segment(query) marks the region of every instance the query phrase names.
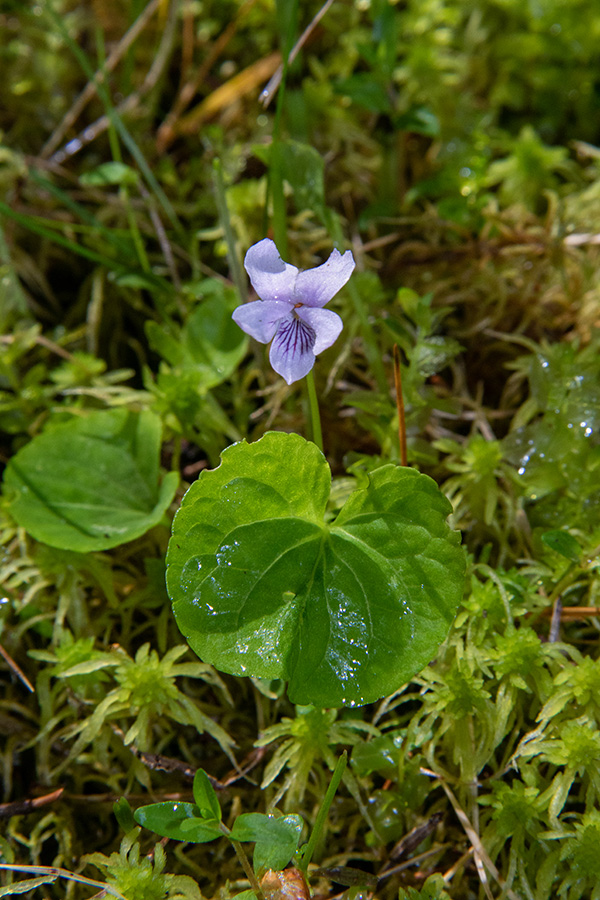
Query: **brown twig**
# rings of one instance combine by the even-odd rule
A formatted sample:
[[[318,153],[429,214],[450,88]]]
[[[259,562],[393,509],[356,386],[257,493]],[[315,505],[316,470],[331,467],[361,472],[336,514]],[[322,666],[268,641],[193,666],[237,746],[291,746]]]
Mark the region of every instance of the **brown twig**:
[[[281,54],[277,51],[256,61],[238,73],[218,87],[179,121],[176,130],[176,135],[194,134],[204,122],[216,115],[241,97],[250,93],[274,71],[281,58]]]
[[[176,14],[172,12],[165,27],[161,41],[152,64],[139,89],[128,96],[121,104],[116,107],[116,111],[119,115],[134,110],[138,105],[143,97],[153,89],[162,74],[167,63],[175,29]],[[104,115],[88,126],[61,149],[55,152],[51,157],[51,161],[61,165],[66,159],[74,155],[108,129],[111,119],[109,115]]]
[[[318,23],[326,13],[332,4],[334,0],[327,0],[304,31],[291,51],[288,58],[288,65],[292,63],[300,50],[304,45],[312,33]],[[266,110],[277,91],[283,77],[284,65],[285,64],[281,63],[261,93],[259,99]]]
[[[1,644],[0,646],[0,654],[7,663],[10,668],[19,679],[27,688],[31,693],[35,692],[35,688],[19,666],[7,652]]]
[[[590,606],[573,606],[563,607],[561,606],[559,610],[559,617],[561,621],[570,620],[580,620],[592,617],[600,617],[600,607]],[[549,607],[541,614],[554,620],[555,612],[558,608],[557,603],[551,608]]]
[[[64,788],[60,788],[50,793],[39,797],[30,799],[26,799],[0,804],[0,819],[6,819],[16,815],[26,815],[36,811],[42,807],[54,802],[60,798],[64,792]]]
[[[125,34],[117,46],[109,55],[102,69],[97,71],[92,79],[78,96],[59,124],[40,151],[40,158],[45,159],[52,155],[58,147],[68,131],[73,125],[87,104],[97,92],[98,85],[103,83],[107,73],[113,71],[119,61],[135,40],[158,8],[160,0],[150,0],[147,6]]]
[[[236,16],[224,30],[215,42],[210,52],[198,70],[195,77],[181,86],[173,108],[158,129],[156,144],[158,154],[164,153],[178,135],[177,122],[190,104],[199,89],[205,81],[211,69],[234,35],[242,18],[246,15],[256,0],[247,0],[239,9]],[[183,68],[186,63],[181,63]]]
[[[173,251],[160,216],[156,207],[155,199],[146,188],[141,179],[138,183],[138,187],[146,202],[150,217],[155,230],[158,242],[160,246],[174,286],[178,292],[181,287],[181,283],[175,261]]]
[[[415,850],[436,828],[443,818],[443,813],[439,811],[430,816],[428,820],[414,828],[407,834],[394,846],[390,852],[389,857],[391,861],[397,861]]]
[[[160,754],[149,753],[141,751],[133,744],[129,744],[127,749],[151,770],[157,770],[169,772],[178,772],[186,779],[193,780],[198,767],[191,766],[180,760]],[[206,773],[209,780],[216,790],[224,790],[248,774],[258,763],[266,752],[264,748],[258,748],[251,751],[241,767],[237,767],[229,772],[223,780],[216,779],[208,773]],[[125,734],[118,726],[113,725],[113,732],[123,740]]]

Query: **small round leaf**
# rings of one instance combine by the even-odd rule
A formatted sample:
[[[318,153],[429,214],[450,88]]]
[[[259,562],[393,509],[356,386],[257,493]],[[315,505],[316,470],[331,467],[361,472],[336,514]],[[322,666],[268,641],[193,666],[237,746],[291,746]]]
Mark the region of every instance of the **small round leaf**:
[[[178,474],[169,472],[159,485],[159,463],[161,432],[160,418],[148,410],[137,414],[121,408],[90,413],[49,428],[26,444],[10,461],[4,475],[4,486],[10,500],[10,513],[35,539],[54,547],[84,553],[112,548],[142,535],[160,521],[173,498],[178,484]]]

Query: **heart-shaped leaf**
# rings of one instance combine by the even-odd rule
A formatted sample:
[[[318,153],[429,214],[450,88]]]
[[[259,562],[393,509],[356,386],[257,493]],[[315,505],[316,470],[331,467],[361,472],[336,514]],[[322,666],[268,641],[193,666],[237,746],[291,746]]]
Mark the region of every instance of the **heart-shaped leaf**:
[[[175,519],[167,559],[167,586],[180,629],[200,658],[227,672],[289,680],[288,693],[294,703],[328,707],[369,703],[394,691],[430,661],[446,635],[462,595],[465,562],[459,536],[445,522],[452,507],[431,479],[410,468],[388,465],[372,472],[368,488],[352,494],[335,521],[326,524],[324,517],[332,473],[318,448],[296,435],[270,433],[254,444],[239,443],[225,450],[219,468],[203,474],[189,490]]]
[[[150,411],[138,413],[122,409],[92,412],[85,417],[74,417],[65,423],[49,428],[29,442],[11,459],[4,476],[4,484],[11,500],[10,510],[16,521],[38,540],[54,547],[83,553],[111,548],[140,536],[160,521],[173,498],[178,484],[178,473],[168,473],[159,486],[159,462],[161,431],[161,420]]]

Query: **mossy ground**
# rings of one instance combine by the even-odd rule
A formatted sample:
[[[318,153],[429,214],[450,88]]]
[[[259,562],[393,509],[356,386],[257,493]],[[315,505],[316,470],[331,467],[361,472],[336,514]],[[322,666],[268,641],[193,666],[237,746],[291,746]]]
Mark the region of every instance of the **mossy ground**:
[[[213,0],[191,3],[42,2],[0,8],[2,101],[0,113],[0,457],[4,463],[45,428],[98,408],[150,409],[162,419],[162,465],[181,472],[180,490],[165,520],[141,537],[109,551],[84,555],[36,542],[12,519],[8,494],[1,501],[2,694],[3,862],[22,866],[56,866],[109,884],[130,900],[182,896],[229,897],[248,887],[229,844],[181,845],[144,833],[124,839],[111,808],[124,795],[134,807],[158,798],[190,799],[193,771],[200,765],[220,782],[219,795],[229,824],[239,812],[285,810],[313,823],[337,756],[350,749],[349,777],[339,789],[315,856],[314,893],[357,895],[324,869],[345,865],[379,876],[376,897],[587,899],[600,897],[599,597],[600,261],[600,88],[596,66],[600,20],[585,0],[503,0],[335,1],[314,27],[267,109],[257,99],[281,58],[318,13],[321,3]],[[235,304],[246,289],[239,263],[249,245],[285,226],[288,260],[306,268],[326,258],[337,239],[354,251],[357,274],[332,305],[345,321],[342,336],[314,367],[336,507],[374,466],[399,459],[392,348],[400,346],[410,462],[433,477],[451,499],[469,556],[469,586],[451,634],[434,662],[404,690],[374,706],[337,712],[294,709],[279,686],[221,675],[195,658],[176,629],[164,584],[164,559],[171,518],[186,486],[232,442],[274,429],[307,433],[307,403],[298,384],[289,388],[270,370],[263,346],[252,345],[241,361],[222,353],[222,378],[187,341],[193,313],[214,303]],[[85,898],[99,888],[61,879],[37,887],[38,896]],[[406,850],[405,835],[429,822],[419,844]]]

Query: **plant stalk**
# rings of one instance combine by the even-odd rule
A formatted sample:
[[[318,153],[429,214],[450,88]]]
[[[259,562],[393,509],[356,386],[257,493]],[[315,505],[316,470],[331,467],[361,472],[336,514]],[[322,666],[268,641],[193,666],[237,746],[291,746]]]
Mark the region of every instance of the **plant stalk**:
[[[305,382],[307,389],[312,431],[312,440],[323,453],[323,440],[318,401],[314,379],[313,369],[311,369],[306,376]]]

